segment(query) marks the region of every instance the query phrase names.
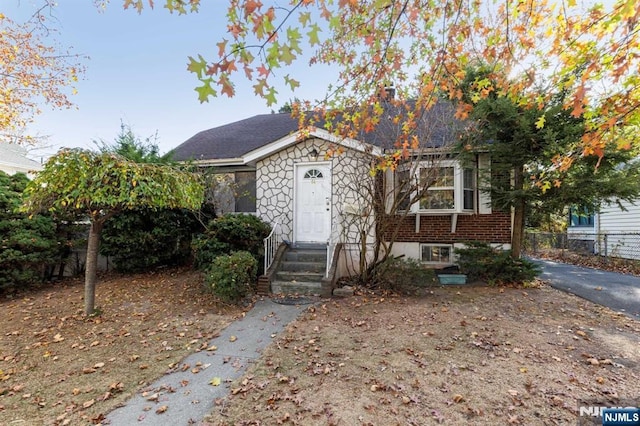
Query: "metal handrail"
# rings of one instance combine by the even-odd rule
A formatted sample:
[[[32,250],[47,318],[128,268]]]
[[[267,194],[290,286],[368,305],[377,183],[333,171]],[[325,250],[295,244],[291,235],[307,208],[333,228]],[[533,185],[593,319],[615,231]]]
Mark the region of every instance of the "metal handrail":
[[[282,232],[281,227],[279,219],[273,226],[271,231],[269,235],[264,239],[264,250],[265,254],[264,259],[264,273],[266,273],[269,268],[272,264],[274,260],[277,250],[282,240]]]

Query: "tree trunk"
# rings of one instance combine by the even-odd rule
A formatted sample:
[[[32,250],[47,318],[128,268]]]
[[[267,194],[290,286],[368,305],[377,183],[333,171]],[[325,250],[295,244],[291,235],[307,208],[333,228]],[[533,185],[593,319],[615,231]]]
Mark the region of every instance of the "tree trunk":
[[[524,237],[525,217],[525,201],[520,194],[514,204],[514,212],[511,251],[511,256],[515,259],[520,259]],[[522,193],[524,181],[524,171],[522,166],[515,168],[514,175],[514,188],[517,192]]]
[[[100,236],[103,226],[104,221],[92,219],[88,239],[88,243],[86,257],[85,284],[84,307],[84,311],[85,315],[90,315],[94,313],[95,305],[95,291],[98,257],[100,241]]]

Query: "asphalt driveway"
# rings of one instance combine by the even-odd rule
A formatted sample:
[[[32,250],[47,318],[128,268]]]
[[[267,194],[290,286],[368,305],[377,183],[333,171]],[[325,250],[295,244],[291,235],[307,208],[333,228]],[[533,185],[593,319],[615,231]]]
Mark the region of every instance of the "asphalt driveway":
[[[571,293],[588,300],[626,314],[636,319],[640,319],[640,277],[567,264],[547,260],[535,259],[533,260],[542,266],[542,272],[540,278],[550,283],[552,287]]]

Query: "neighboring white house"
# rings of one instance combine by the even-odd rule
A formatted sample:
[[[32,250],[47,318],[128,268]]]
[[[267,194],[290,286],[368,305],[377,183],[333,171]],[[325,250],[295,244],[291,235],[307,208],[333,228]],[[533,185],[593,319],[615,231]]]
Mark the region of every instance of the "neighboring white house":
[[[42,165],[38,162],[27,157],[27,151],[23,146],[4,142],[0,142],[0,170],[10,175],[21,172],[32,178],[36,172],[42,169]]]
[[[600,255],[632,259],[640,259],[640,200],[633,202],[620,201],[620,205],[614,203],[603,205],[598,213],[592,214],[577,214],[573,210],[571,215],[568,230],[568,239],[576,241],[583,241],[590,250]]]

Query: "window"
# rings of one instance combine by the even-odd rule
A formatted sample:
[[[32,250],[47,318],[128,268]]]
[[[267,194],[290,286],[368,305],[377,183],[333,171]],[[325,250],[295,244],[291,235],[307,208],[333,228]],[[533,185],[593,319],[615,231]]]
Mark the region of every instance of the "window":
[[[594,214],[590,212],[587,208],[570,208],[569,218],[570,220],[569,226],[574,227],[594,227]]]
[[[474,210],[475,206],[475,170],[467,168],[463,170],[463,210]]]
[[[419,204],[420,210],[451,210],[455,208],[455,172],[454,167],[434,167],[430,168],[420,168],[420,188],[428,187],[427,192],[420,200]]]
[[[472,168],[464,168],[455,160],[444,160],[439,162],[437,166],[431,166],[427,161],[412,167],[418,172],[411,172],[408,166],[404,169],[400,168],[396,172],[396,194],[400,210],[408,209],[414,212],[452,212],[475,211],[477,204],[476,170]],[[416,199],[416,195],[420,195],[420,200],[411,206],[409,202],[411,198]]]
[[[311,169],[307,171],[304,176],[304,179],[315,179],[317,178],[322,179],[323,177],[323,175],[321,171],[316,169]]]
[[[397,210],[404,211],[410,208],[411,195],[412,191],[411,185],[410,172],[409,170],[398,170],[396,173],[396,192]]]
[[[250,213],[256,212],[256,175],[255,171],[251,171],[241,172],[239,171],[235,173],[236,194],[235,199],[235,212]]]
[[[422,244],[421,247],[421,261],[427,263],[452,263],[452,249],[450,245],[444,245]]]

